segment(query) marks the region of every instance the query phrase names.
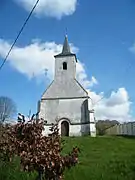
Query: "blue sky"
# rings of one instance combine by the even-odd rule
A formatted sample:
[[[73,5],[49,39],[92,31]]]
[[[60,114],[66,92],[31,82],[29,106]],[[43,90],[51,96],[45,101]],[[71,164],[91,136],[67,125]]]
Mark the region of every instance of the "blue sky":
[[[95,107],[97,115],[97,118],[108,118],[124,120],[131,119],[133,120],[135,116],[135,96],[134,92],[135,60],[135,0],[115,0],[111,1],[105,0],[99,1],[101,0],[69,0],[69,4],[65,2],[65,5],[62,1],[55,0],[47,6],[44,4],[50,1],[48,0],[41,0],[41,2],[32,16],[19,39],[12,54],[3,68],[0,72],[1,83],[0,90],[0,95],[11,97],[17,103],[18,111],[27,115],[30,108],[34,112],[36,111],[37,101],[40,99],[43,92],[52,79],[53,75],[54,62],[53,55],[61,50],[61,44],[63,43],[66,27],[68,34],[69,42],[72,43],[72,49],[77,52],[77,56],[80,62],[80,66],[78,66],[78,77],[82,83],[89,92],[89,95],[96,101],[103,97],[103,98]],[[35,0],[30,0],[30,4],[25,0],[10,0],[12,1],[2,0],[0,6],[0,63],[2,63],[3,59],[21,27],[28,14],[32,4],[34,4]],[[48,69],[48,77],[43,72],[43,66]],[[44,51],[51,46],[49,53]],[[81,79],[82,75],[85,75],[85,79]],[[36,56],[34,51],[35,47],[37,51]],[[93,84],[92,76],[95,81]],[[90,82],[89,86],[86,82]],[[32,73],[34,77],[31,77]]]

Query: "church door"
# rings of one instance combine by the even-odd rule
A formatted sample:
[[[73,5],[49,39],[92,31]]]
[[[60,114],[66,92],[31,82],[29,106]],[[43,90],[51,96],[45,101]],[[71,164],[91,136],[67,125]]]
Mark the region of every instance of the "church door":
[[[67,121],[63,121],[61,124],[61,136],[69,136],[69,123]]]

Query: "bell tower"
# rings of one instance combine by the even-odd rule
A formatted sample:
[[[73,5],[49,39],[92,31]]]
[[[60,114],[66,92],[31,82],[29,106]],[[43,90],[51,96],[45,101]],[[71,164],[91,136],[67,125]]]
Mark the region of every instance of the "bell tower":
[[[70,47],[68,42],[68,38],[66,34],[65,39],[63,44],[63,48],[61,53],[59,54],[54,56],[55,58],[55,75],[54,80],[58,81],[67,80],[67,81],[71,79],[74,79],[76,75],[76,65],[77,59],[75,54],[71,53]]]

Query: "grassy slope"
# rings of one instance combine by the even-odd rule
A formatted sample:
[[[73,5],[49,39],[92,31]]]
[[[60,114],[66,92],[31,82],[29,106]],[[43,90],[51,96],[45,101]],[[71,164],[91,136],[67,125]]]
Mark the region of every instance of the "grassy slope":
[[[67,144],[65,150],[67,153],[71,148],[71,147],[75,145],[79,146],[82,150],[81,154],[80,155],[80,163],[77,167],[73,168],[68,172],[65,173],[65,179],[68,180],[121,180],[135,180],[135,139],[131,139],[116,137],[100,137],[94,138],[86,137],[83,137],[79,138],[71,138],[66,140]]]
[[[76,145],[81,148],[81,153],[79,158],[80,162],[80,164],[65,173],[65,180],[135,180],[135,139],[131,139],[114,137],[99,137],[95,138],[85,137],[80,137],[78,138],[67,138],[66,141],[66,146],[64,152],[69,152],[72,148],[72,147]],[[30,176],[24,173],[20,172],[18,168],[14,171],[12,167],[4,166],[6,167],[0,167],[0,180],[35,180],[34,175]]]

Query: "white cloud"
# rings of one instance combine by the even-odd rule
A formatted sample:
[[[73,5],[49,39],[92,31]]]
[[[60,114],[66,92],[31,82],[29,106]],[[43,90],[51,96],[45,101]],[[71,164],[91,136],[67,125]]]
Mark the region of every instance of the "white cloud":
[[[85,65],[79,61],[78,62],[80,63],[77,63],[77,68],[76,66],[77,70],[77,78],[82,85],[83,83],[84,88],[90,88],[94,85],[99,83],[98,82],[94,76],[92,76],[91,80],[88,80],[88,77],[85,70]]]
[[[32,78],[34,74],[34,76],[40,79],[40,78],[45,79],[44,72],[45,69],[48,69],[48,75],[47,75],[50,80],[52,80],[54,72],[54,55],[60,53],[62,48],[62,44],[57,44],[54,42],[42,42],[39,40],[33,40],[30,44],[24,47],[19,47],[15,46],[12,51],[8,59],[8,63],[18,71],[23,74],[25,74],[28,78]],[[98,84],[98,82],[94,76],[89,80],[85,70],[85,65],[79,61],[78,60],[77,67],[77,78],[82,85],[87,89],[90,97],[92,98],[96,114],[96,119],[110,119],[122,121],[127,121],[132,119],[130,112],[131,102],[130,102],[128,93],[124,87],[112,92],[111,93],[110,97],[106,98],[104,92],[102,92],[98,94],[94,92],[91,90],[94,85]],[[8,42],[2,39],[0,39],[0,55],[3,59],[7,53],[9,49],[11,44]],[[71,50],[76,53],[80,50],[72,45],[71,43]],[[93,107],[90,103],[91,108]]]
[[[17,70],[23,74],[27,75],[30,79],[33,77],[41,78],[44,77],[45,71],[46,68],[48,70],[47,75],[50,80],[52,80],[54,73],[54,65],[55,61],[54,56],[62,51],[62,44],[57,44],[54,42],[40,42],[42,41],[35,39],[37,40],[32,40],[31,44],[24,47],[19,47],[15,46],[12,51],[9,57],[8,57],[10,65],[13,67]],[[82,84],[85,88],[91,87],[95,84],[97,84],[97,80],[93,76],[91,80],[89,80],[86,74],[84,66],[80,61],[78,61],[77,66],[77,78]],[[5,57],[7,53],[11,46],[10,42],[5,41],[2,39],[0,39],[0,55],[3,59]],[[71,50],[75,53],[79,52],[77,47],[76,47],[72,44],[70,44],[71,48]]]
[[[116,105],[120,105],[127,102],[128,98],[129,99],[127,91],[123,88],[119,88],[119,91],[118,89],[117,93],[113,91],[111,94],[110,98],[108,99],[106,103],[107,103],[107,105],[111,107]]]
[[[62,16],[66,16],[71,15],[75,12],[77,3],[77,0],[66,0],[68,1],[64,0],[40,0],[34,12],[38,17],[43,16],[56,17],[54,18],[60,19]],[[13,0],[16,2],[21,6],[23,6],[27,11],[31,11],[32,7],[33,7],[36,1],[37,0]]]
[[[89,93],[94,102],[93,103],[95,110],[96,115],[96,119],[98,119],[105,120],[103,119],[119,120],[120,122],[127,121],[132,121],[133,119],[130,114],[131,106],[131,101],[129,99],[128,93],[125,88],[119,88],[116,92],[112,91],[110,97],[106,98],[104,94],[104,93],[97,94],[94,92],[90,92],[89,90]],[[99,103],[96,103],[97,102]],[[92,108],[92,105],[91,106]]]

